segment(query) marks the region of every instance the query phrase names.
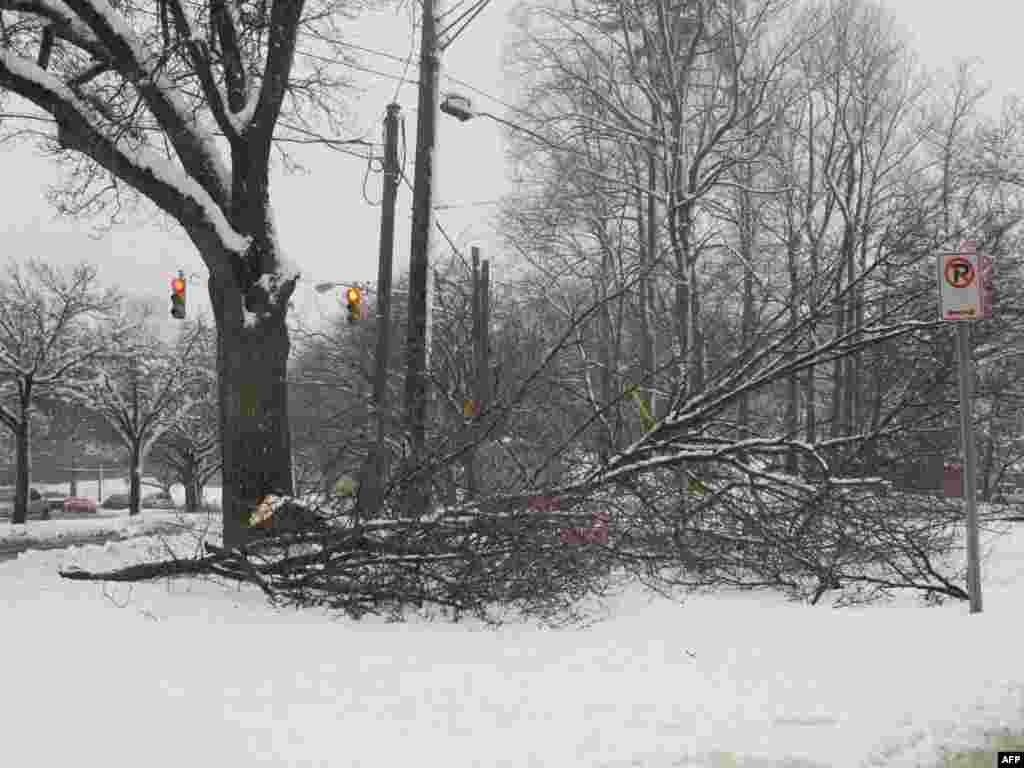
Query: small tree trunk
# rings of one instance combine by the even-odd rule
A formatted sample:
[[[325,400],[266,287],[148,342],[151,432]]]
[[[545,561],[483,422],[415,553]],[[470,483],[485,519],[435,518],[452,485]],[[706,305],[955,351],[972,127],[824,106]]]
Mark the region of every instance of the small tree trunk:
[[[191,476],[185,484],[185,508],[186,512],[195,512],[198,508],[198,497],[195,478]]]
[[[20,422],[15,432],[16,444],[16,476],[14,509],[12,515],[12,524],[23,524],[27,521],[30,471],[30,450],[29,413],[23,407]]]
[[[994,400],[988,427],[987,434],[984,439],[984,452],[981,464],[982,468],[982,486],[981,493],[983,501],[989,502],[993,494],[992,482],[995,459],[995,450],[997,422],[999,416],[1001,400],[998,396]]]
[[[647,218],[644,222],[642,206],[638,205],[638,221],[640,222],[641,260],[642,275],[639,284],[640,299],[639,304],[641,327],[641,363],[643,380],[646,386],[642,394],[652,418],[657,421],[660,414],[655,375],[656,363],[656,331],[653,316],[653,302],[654,280],[652,272],[657,259],[657,174],[656,161],[653,150],[649,150],[648,159],[648,175]]]
[[[793,352],[788,356],[791,361],[796,356],[797,330],[800,321],[799,312],[800,291],[799,286],[799,249],[800,241],[798,232],[791,232],[787,245],[788,268],[790,280],[789,303],[789,321],[792,343],[794,347]],[[792,438],[797,438],[799,413],[799,383],[797,373],[792,373],[787,378],[786,405],[784,420],[786,434]],[[786,453],[786,471],[795,474],[798,470],[798,454],[794,449]]]
[[[75,458],[75,446],[72,444],[71,459],[70,457],[71,471],[71,475],[69,487],[69,495],[73,497],[78,497],[77,484],[77,476]]]
[[[140,511],[141,489],[141,445],[137,442],[131,446],[130,455],[130,465],[129,492],[130,496],[129,513],[130,516],[138,515]]]
[[[701,309],[700,289],[697,280],[696,264],[694,260],[689,267],[690,305],[690,327],[691,339],[690,346],[692,357],[690,372],[691,381],[692,385],[689,390],[690,395],[702,393],[705,385],[705,361],[704,338],[700,321]]]

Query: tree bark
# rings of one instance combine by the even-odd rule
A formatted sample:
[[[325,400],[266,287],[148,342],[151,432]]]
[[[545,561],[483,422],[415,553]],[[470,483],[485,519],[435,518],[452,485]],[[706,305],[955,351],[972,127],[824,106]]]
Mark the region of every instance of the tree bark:
[[[816,403],[816,366],[809,365],[806,372],[804,402],[805,407],[804,436],[805,441],[812,444],[817,441]],[[819,276],[818,241],[811,240],[810,261],[811,273],[809,285],[808,308],[811,315],[816,315],[819,310],[817,297]],[[817,324],[812,320],[808,326],[808,338],[812,348],[817,346],[816,336]]]
[[[287,361],[290,349],[285,316],[287,306],[258,306],[259,298],[251,295],[244,300],[261,310],[254,323],[246,326],[246,309],[243,305],[244,287],[239,285],[236,276],[224,273],[210,276],[209,290],[218,332],[217,352],[223,460],[222,504],[225,548],[240,547],[249,540],[248,517],[261,498],[267,494],[290,495],[294,492],[292,472],[286,377]]]
[[[76,447],[73,441],[72,444],[72,449],[70,458],[71,472],[70,484],[69,485],[70,496],[74,497],[78,497],[77,482],[77,477],[75,457],[75,451]]]
[[[194,476],[189,478],[185,485],[185,508],[186,512],[193,512],[197,511],[199,507],[198,502],[199,496],[196,482]]]
[[[690,261],[688,281],[690,293],[690,343],[691,359],[689,374],[691,385],[688,391],[691,396],[702,393],[705,385],[705,370],[704,338],[701,323],[701,312],[700,289],[697,279],[696,258]]]
[[[997,395],[994,399],[989,420],[987,434],[984,439],[984,454],[981,462],[982,466],[981,477],[982,481],[981,496],[983,501],[990,502],[992,495],[992,477],[994,466],[997,423],[999,415],[1001,400]]]
[[[16,449],[16,457],[15,461],[16,471],[15,494],[14,508],[12,514],[12,524],[23,524],[27,521],[29,484],[30,478],[30,446],[29,413],[23,407],[20,421],[15,431]]]
[[[800,291],[799,286],[799,248],[800,244],[799,233],[791,230],[787,242],[787,257],[790,282],[789,301],[789,320],[791,337],[794,348],[788,356],[791,361],[796,356],[797,330],[800,321],[799,312]],[[798,433],[799,403],[799,383],[797,373],[787,376],[786,406],[784,420],[784,428],[788,437],[796,438]],[[796,450],[789,450],[786,456],[786,470],[794,474],[798,471],[799,459]]]
[[[656,226],[657,214],[657,172],[653,150],[650,149],[648,159],[648,178],[647,217],[644,221],[642,206],[638,204],[638,219],[640,223],[641,277],[639,284],[639,306],[641,325],[641,362],[642,374],[645,385],[642,394],[652,418],[657,421],[660,414],[655,374],[656,366],[656,331],[652,315],[653,311],[653,293],[654,287],[653,266],[656,262],[657,230]]]
[[[746,355],[751,351],[754,333],[754,242],[755,238],[753,205],[750,193],[745,189],[740,189],[737,194],[738,208],[740,253],[742,257],[743,281],[743,298],[741,322],[741,354]],[[744,430],[740,438],[749,437],[750,413],[750,393],[744,393],[740,399],[738,409],[738,423]],[[752,175],[748,170],[744,175],[743,182],[749,187],[752,183]]]
[[[141,445],[139,441],[134,441],[130,448],[130,465],[129,488],[130,503],[129,504],[129,516],[134,516],[138,515],[140,511],[141,491]]]

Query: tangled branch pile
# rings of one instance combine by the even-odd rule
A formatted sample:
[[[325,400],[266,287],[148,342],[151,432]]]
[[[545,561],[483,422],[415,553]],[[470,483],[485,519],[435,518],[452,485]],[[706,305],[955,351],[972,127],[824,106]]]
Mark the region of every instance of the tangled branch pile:
[[[410,608],[434,607],[453,619],[470,616],[498,624],[502,610],[552,621],[573,621],[582,598],[606,594],[617,579],[635,577],[651,586],[686,590],[726,587],[775,590],[816,604],[828,591],[840,590],[839,603],[872,600],[896,590],[917,590],[928,596],[965,599],[962,570],[951,562],[959,543],[957,506],[933,497],[881,492],[871,481],[806,483],[797,478],[734,461],[695,465],[700,477],[676,467],[618,479],[613,486],[592,483],[554,489],[544,496],[496,496],[423,519],[359,519],[354,509],[309,508],[290,498],[275,501],[275,528],[243,549],[229,551],[207,544],[205,557],[131,566],[107,573],[63,572],[68,579],[133,580],[207,573],[256,585],[277,605],[325,606],[354,617],[385,613],[398,620]],[[606,537],[566,537],[566,530],[584,530],[595,514],[610,521]]]
[[[526,498],[502,500],[505,511],[463,510],[422,520],[374,520],[356,523],[351,511],[305,508],[292,499],[279,500],[274,518],[286,523],[245,548],[229,551],[206,543],[205,557],[135,565],[100,574],[76,570],[61,572],[65,578],[85,580],[136,580],[209,574],[257,585],[275,605],[324,606],[357,618],[372,613],[400,618],[407,608],[431,606],[456,619],[465,615],[496,623],[496,608],[553,621],[573,619],[575,606],[585,595],[601,592],[610,584],[612,559],[607,547],[571,547],[560,542],[559,529],[579,517],[560,513],[539,514],[526,510]]]

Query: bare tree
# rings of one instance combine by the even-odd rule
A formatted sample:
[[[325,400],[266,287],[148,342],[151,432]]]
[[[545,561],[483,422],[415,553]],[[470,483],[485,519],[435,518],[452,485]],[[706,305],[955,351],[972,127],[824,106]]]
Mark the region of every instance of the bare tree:
[[[149,463],[165,475],[169,484],[180,483],[185,490],[185,510],[192,513],[201,508],[204,496],[204,488],[221,472],[220,446],[216,420],[216,401],[211,390],[210,396],[200,401],[186,414],[181,415],[157,440],[150,454]]]
[[[200,356],[200,340],[206,331],[200,323],[181,335],[177,343],[169,348],[150,335],[123,341],[105,355],[94,379],[82,388],[82,399],[109,422],[128,452],[130,485],[130,515],[137,515],[140,510],[141,477],[144,465],[153,446],[167,430],[181,422],[201,396],[203,365]]]
[[[0,283],[0,423],[13,433],[15,440],[16,490],[13,523],[25,523],[31,469],[30,424],[37,402],[42,398],[64,398],[72,396],[96,359],[108,349],[112,338],[126,331],[126,322],[103,328],[100,321],[111,316],[119,304],[113,290],[99,291],[95,268],[84,263],[66,273],[36,260],[30,260],[25,268],[12,261]]]

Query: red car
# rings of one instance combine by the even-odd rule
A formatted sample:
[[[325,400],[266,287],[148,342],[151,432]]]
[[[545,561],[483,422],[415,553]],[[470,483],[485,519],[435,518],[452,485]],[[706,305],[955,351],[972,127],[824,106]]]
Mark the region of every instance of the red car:
[[[97,514],[97,505],[95,501],[89,498],[77,497],[66,497],[63,502],[63,511],[68,514],[78,513],[83,514]]]

